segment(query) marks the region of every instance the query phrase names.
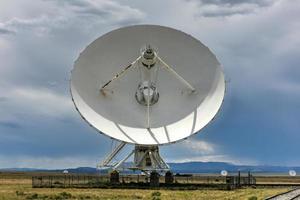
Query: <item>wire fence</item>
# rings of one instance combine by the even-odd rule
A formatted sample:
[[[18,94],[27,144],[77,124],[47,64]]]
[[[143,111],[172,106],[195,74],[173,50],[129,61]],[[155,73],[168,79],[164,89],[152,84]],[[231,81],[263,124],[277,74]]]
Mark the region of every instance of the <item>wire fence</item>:
[[[66,175],[44,176],[32,176],[32,187],[36,188],[40,188],[44,187],[49,188],[78,188],[105,187],[110,185],[111,180],[109,175],[95,175],[91,176],[83,175],[75,175],[70,174]],[[177,185],[213,185],[217,186],[220,185],[225,186],[229,189],[233,189],[245,185],[254,185],[256,182],[255,178],[251,175],[245,177],[239,176],[208,176],[192,175],[187,176],[173,176],[174,180],[172,184]],[[149,184],[150,180],[149,176],[143,175],[120,175],[118,181],[119,185],[137,184],[144,185]],[[159,176],[159,184],[166,184],[165,179],[166,180],[164,176]]]

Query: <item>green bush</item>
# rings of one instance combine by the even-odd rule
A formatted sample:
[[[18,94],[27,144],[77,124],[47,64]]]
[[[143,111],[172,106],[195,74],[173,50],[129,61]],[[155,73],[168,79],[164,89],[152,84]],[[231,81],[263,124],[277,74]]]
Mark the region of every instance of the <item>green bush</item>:
[[[153,191],[151,195],[152,197],[157,196],[161,196],[161,193],[158,191],[154,192]]]
[[[35,193],[30,195],[29,195],[25,198],[29,200],[35,199],[38,199],[39,197],[37,193]]]
[[[26,194],[22,191],[18,191],[17,189],[16,194],[18,196],[24,196]]]
[[[61,200],[72,199],[73,197],[71,193],[63,192],[60,193],[55,195],[44,195],[42,194],[38,195],[37,193],[29,194],[26,195],[26,199],[29,200],[39,199],[40,200],[50,200],[48,199],[55,200]],[[21,193],[17,191],[16,190],[16,194],[20,196]],[[88,199],[89,196],[85,198],[83,199]]]
[[[255,200],[259,199],[255,196],[252,196],[247,199],[249,200]]]
[[[59,195],[66,199],[72,198],[72,194],[70,193],[65,192],[61,192],[60,194],[59,192]]]
[[[158,191],[154,192],[152,192],[151,197],[152,195],[152,200],[160,200],[161,193]]]

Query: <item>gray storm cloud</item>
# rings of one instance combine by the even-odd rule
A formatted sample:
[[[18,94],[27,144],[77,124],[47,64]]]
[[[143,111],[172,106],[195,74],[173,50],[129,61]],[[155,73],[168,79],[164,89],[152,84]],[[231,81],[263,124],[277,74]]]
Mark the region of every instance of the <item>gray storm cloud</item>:
[[[56,160],[63,166],[90,165],[95,166],[95,159],[103,157],[110,149],[110,139],[97,133],[81,120],[73,107],[69,93],[69,76],[74,61],[85,46],[101,35],[113,29],[126,25],[141,23],[165,25],[185,31],[199,39],[215,53],[224,67],[225,74],[229,82],[224,106],[218,118],[202,132],[185,143],[162,147],[162,153],[169,161],[192,160],[246,162],[269,164],[300,164],[298,157],[300,137],[296,134],[299,129],[298,116],[300,105],[298,100],[300,92],[299,76],[300,32],[299,26],[300,16],[299,12],[300,6],[299,1],[266,1],[245,0],[235,1],[177,0],[155,1],[147,6],[140,0],[104,1],[81,0],[71,1],[48,0],[40,1],[27,0],[25,5],[19,10],[18,1],[0,2],[0,57],[1,61],[0,72],[0,159],[6,162],[0,162],[0,167],[34,166],[44,163],[49,163]],[[282,150],[271,147],[280,145]],[[189,149],[190,144],[194,150]]]
[[[210,0],[187,0],[195,3],[199,10],[198,15],[200,17],[226,17],[236,15],[241,15],[250,14],[256,12],[266,7],[272,6],[276,1],[277,0],[260,0],[262,1],[254,0]]]

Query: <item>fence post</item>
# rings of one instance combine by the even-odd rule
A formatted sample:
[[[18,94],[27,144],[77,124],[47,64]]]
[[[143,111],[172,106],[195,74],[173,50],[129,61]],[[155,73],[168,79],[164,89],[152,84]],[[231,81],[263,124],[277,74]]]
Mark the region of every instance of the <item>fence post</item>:
[[[251,181],[250,177],[251,179],[251,176],[250,171],[248,171],[248,186],[252,185],[251,184],[250,180]]]
[[[239,170],[238,172],[238,187],[240,187],[240,183],[242,183],[240,181],[241,175]]]

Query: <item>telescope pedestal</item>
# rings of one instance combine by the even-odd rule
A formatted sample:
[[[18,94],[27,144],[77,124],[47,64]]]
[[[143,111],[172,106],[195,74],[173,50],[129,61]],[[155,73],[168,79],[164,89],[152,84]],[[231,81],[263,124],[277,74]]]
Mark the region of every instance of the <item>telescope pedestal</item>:
[[[157,145],[146,146],[144,145],[135,145],[134,154],[134,168],[144,171],[155,171],[160,170],[162,171],[169,170],[169,167],[164,161],[161,157],[159,153],[159,149]]]
[[[158,145],[135,145],[134,149],[126,156],[121,160],[115,163],[111,163],[111,162],[123,148],[124,147],[126,143],[122,142],[107,156],[107,158],[102,161],[98,166],[98,168],[110,168],[116,170],[133,155],[134,155],[133,163],[132,166],[128,167],[128,169],[136,170],[140,170],[145,172],[158,171],[168,171],[169,167],[167,163],[162,159],[159,153],[159,149]]]

